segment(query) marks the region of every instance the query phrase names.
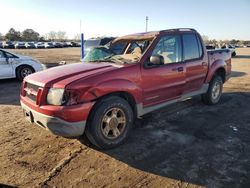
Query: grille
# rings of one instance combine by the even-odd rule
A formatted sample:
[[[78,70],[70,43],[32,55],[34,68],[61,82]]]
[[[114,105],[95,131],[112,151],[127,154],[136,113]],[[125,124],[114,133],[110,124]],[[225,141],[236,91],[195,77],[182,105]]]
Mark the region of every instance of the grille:
[[[36,96],[29,94],[26,93],[26,97],[33,101],[34,102],[36,102]]]
[[[38,86],[27,82],[26,85],[26,87],[24,89],[26,94],[25,95],[27,98],[34,102],[36,102],[37,96],[38,91],[40,87]]]
[[[32,84],[27,82],[26,88],[32,89],[37,92],[39,88],[39,86]]]

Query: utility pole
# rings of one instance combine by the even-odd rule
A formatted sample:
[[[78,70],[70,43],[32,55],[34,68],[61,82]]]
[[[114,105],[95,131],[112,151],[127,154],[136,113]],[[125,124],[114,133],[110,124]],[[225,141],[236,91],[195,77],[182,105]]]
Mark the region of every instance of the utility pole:
[[[82,22],[80,19],[80,35],[79,35],[81,43],[81,59],[80,59],[83,63],[84,53],[84,34],[82,32]]]
[[[80,18],[80,36],[82,32],[82,30],[81,32],[82,28],[82,20]]]
[[[149,20],[148,16],[146,16],[146,33],[148,30],[148,20]]]

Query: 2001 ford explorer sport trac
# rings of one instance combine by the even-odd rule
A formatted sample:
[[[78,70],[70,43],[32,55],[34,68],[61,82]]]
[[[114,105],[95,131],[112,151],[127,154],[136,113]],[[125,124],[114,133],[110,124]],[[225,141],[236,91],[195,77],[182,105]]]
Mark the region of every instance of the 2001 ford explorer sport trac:
[[[231,71],[231,53],[228,49],[221,50],[207,51],[199,34],[193,29],[173,29],[155,32],[151,32],[128,35],[114,39],[109,46],[100,46],[92,49],[84,58],[84,63],[66,65],[50,69],[30,75],[24,79],[21,91],[21,105],[27,119],[48,130],[57,135],[68,137],[73,137],[82,135],[85,131],[88,139],[97,147],[106,149],[114,147],[120,144],[126,139],[133,124],[134,118],[139,117],[145,114],[168,105],[196,95],[201,95],[204,103],[211,105],[218,103],[220,99],[224,82],[229,78]]]

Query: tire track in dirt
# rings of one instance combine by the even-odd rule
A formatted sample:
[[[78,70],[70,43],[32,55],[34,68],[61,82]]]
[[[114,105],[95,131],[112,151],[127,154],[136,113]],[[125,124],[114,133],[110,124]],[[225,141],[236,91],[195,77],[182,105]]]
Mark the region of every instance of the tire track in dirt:
[[[55,176],[59,175],[59,174],[67,164],[69,164],[71,160],[77,157],[79,153],[80,154],[83,151],[88,149],[89,148],[84,148],[80,147],[80,148],[76,150],[69,154],[69,156],[60,161],[52,170],[49,174],[48,177],[46,177],[43,181],[38,184],[38,186],[42,187],[46,187],[48,186],[48,182],[52,180]]]

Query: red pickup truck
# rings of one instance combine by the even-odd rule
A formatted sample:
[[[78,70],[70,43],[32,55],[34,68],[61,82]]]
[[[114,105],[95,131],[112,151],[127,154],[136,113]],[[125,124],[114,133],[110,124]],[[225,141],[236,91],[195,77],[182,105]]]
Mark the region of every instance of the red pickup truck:
[[[145,114],[174,103],[196,95],[201,95],[205,104],[213,105],[218,103],[220,99],[224,82],[230,77],[231,69],[231,53],[227,49],[207,51],[200,35],[193,29],[171,29],[162,31],[134,34],[116,38],[107,46],[100,46],[92,49],[85,57],[83,63],[65,65],[53,68],[27,76],[23,82],[21,90],[21,105],[25,115],[28,120],[58,135],[69,137],[81,136],[85,132],[89,140],[95,145],[100,148],[106,149],[114,147],[125,141],[136,117],[141,117]]]

